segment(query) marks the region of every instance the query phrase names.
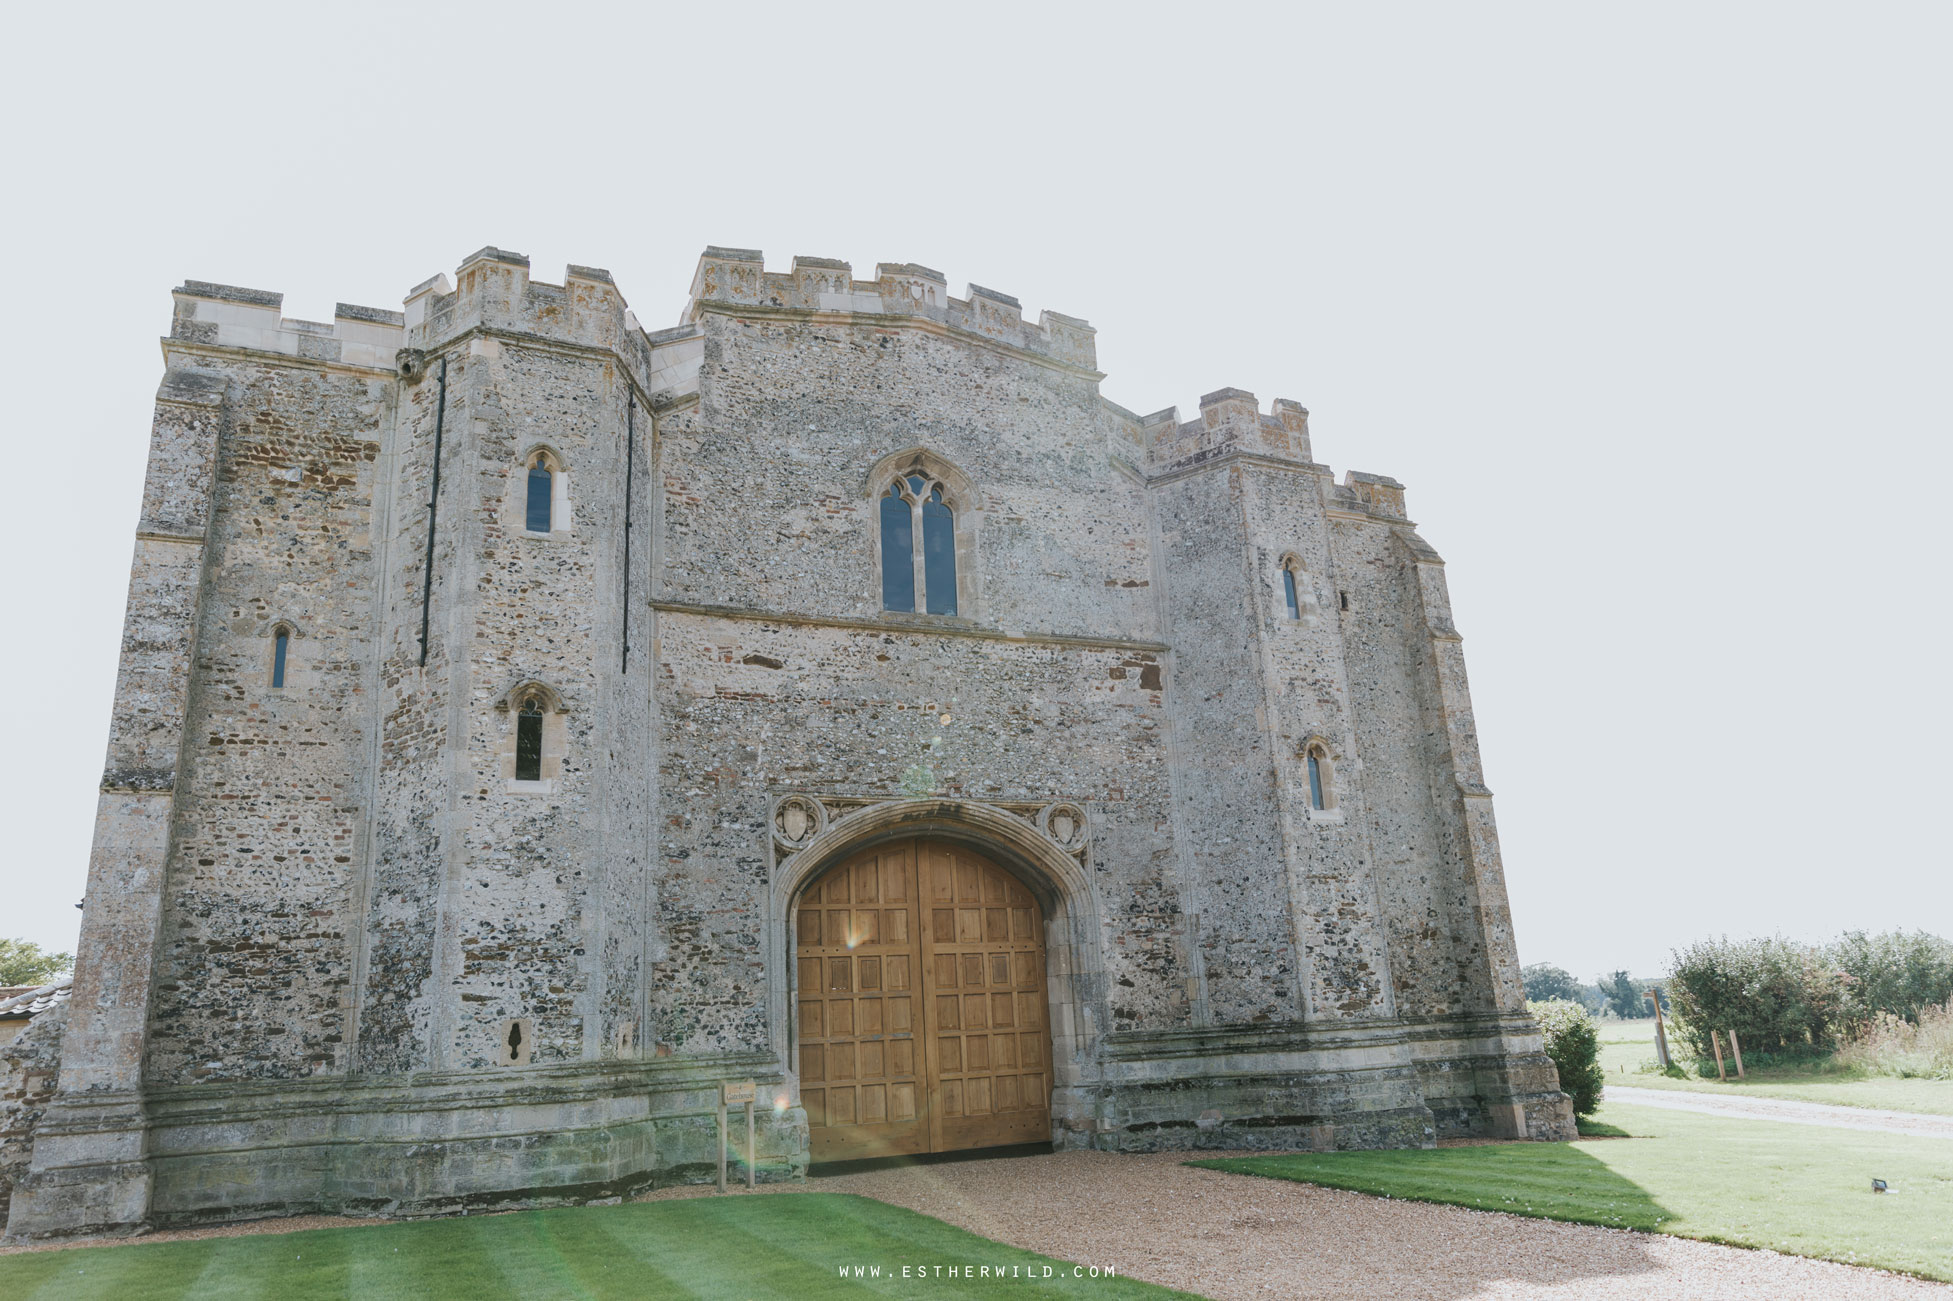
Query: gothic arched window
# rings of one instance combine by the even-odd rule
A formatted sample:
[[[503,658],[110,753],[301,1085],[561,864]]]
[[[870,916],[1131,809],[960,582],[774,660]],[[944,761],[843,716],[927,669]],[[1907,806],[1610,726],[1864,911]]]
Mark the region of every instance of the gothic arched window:
[[[546,453],[539,452],[534,455],[528,472],[525,517],[525,528],[531,533],[549,533],[552,529],[552,511],[554,487],[554,474]]]
[[[879,500],[884,610],[910,612],[917,611],[919,585],[922,613],[950,615],[958,614],[958,588],[955,516],[956,505],[945,484],[918,469],[909,470],[891,482]],[[920,554],[915,543],[920,536]]]
[[[543,739],[543,704],[540,698],[532,695],[523,701],[517,717],[517,731],[515,755],[515,780],[520,781],[541,781]]]
[[[1285,563],[1282,570],[1287,615],[1290,620],[1300,620],[1301,614],[1295,568],[1292,563]]]

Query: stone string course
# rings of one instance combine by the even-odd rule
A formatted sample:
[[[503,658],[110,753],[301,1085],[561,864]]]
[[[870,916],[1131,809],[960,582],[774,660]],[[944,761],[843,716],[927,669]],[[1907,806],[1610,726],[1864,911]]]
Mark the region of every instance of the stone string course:
[[[285,319],[280,295],[193,281],[178,288],[159,390],[73,999],[0,1053],[0,1186],[9,1234],[26,1238],[296,1212],[404,1213],[579,1200],[708,1176],[717,1082],[761,1082],[763,1178],[798,1177],[809,1142],[789,1018],[794,892],[825,864],[874,837],[924,832],[978,843],[1040,895],[1049,921],[1054,1143],[1111,1150],[1417,1145],[1464,1133],[1567,1137],[1572,1120],[1521,996],[1496,839],[1441,562],[1406,517],[1402,484],[1315,463],[1306,409],[1222,388],[1192,417],[1135,414],[1101,397],[1092,326],[973,285],[960,298],[928,267],[799,258],[778,274],[754,250],[706,249],[678,326],[646,332],[603,270],[571,266],[559,286],[531,280],[527,258],[489,246],[407,294],[400,312],[340,304],[330,324]],[[953,487],[961,584],[953,617],[881,610],[877,476],[919,458]],[[566,475],[568,508],[545,536],[524,528],[525,465],[543,449]],[[531,691],[548,700],[542,782],[514,781],[515,702]],[[1329,759],[1331,808],[1311,808],[1305,755],[1313,744]],[[290,633],[286,685],[270,686],[273,637]],[[1301,618],[1287,617],[1282,568],[1296,574]]]

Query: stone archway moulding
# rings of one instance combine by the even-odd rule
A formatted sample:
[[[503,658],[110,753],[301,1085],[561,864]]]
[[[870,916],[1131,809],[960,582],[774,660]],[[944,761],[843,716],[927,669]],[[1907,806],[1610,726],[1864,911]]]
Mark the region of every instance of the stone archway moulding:
[[[1100,1027],[1106,1025],[1101,918],[1089,874],[1090,822],[1081,805],[1066,800],[1011,809],[972,801],[937,798],[897,799],[875,802],[789,792],[775,799],[766,829],[778,852],[769,890],[768,967],[781,978],[769,982],[769,1016],[774,1040],[798,1098],[798,1049],[791,1028],[794,977],[792,925],[798,894],[824,871],[860,849],[889,840],[931,836],[967,844],[1013,872],[1038,896],[1045,913],[1054,1093],[1052,1118],[1080,1117],[1091,1110],[1083,1087],[1095,1074]],[[788,827],[799,833],[797,844],[785,834]]]

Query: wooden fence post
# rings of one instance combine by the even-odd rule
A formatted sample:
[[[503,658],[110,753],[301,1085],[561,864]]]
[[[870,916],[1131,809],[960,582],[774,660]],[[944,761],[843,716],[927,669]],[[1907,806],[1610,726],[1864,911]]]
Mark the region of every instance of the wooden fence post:
[[[1730,1033],[1732,1051],[1739,1079],[1742,1080],[1746,1078],[1737,1033],[1732,1029]]]
[[[716,1114],[718,1142],[717,1171],[717,1182],[718,1192],[722,1194],[727,1193],[727,1151],[729,1144],[727,1109],[722,1085]]]
[[[1656,1027],[1655,1047],[1658,1063],[1661,1069],[1665,1071],[1671,1066],[1671,1059],[1668,1049],[1662,1015],[1659,986],[1651,987],[1645,997],[1653,1002]]]
[[[1717,1065],[1719,1082],[1726,1082],[1726,1075],[1720,1043],[1719,1031],[1711,1030],[1712,1043]]]

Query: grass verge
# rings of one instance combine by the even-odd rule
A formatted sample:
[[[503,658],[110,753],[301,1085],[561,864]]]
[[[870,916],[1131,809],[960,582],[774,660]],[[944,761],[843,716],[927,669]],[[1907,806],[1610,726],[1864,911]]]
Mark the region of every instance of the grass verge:
[[[1745,1081],[1736,1081],[1733,1060],[1727,1063],[1729,1083],[1692,1076],[1680,1079],[1643,1069],[1654,1060],[1653,1019],[1603,1022],[1600,1028],[1600,1060],[1608,1083],[1639,1088],[1703,1092],[1737,1096],[1760,1096],[1837,1105],[1953,1116],[1953,1081],[1871,1075],[1825,1061],[1751,1068]]]
[[[1191,1164],[1238,1173],[1289,1179],[1372,1194],[1687,1237],[1885,1268],[1953,1282],[1953,1141],[1607,1105],[1594,1123],[1634,1134],[1633,1141],[1522,1144],[1201,1160]],[[1870,1191],[1873,1176],[1887,1180],[1894,1192],[1880,1196]]]
[[[665,1201],[605,1207],[578,1207],[354,1228],[0,1255],[0,1296],[12,1301],[83,1301],[89,1297],[134,1301],[349,1298],[365,1301],[438,1301],[445,1298],[746,1298],[797,1301],[803,1298],[907,1296],[943,1285],[962,1297],[1092,1298],[1096,1301],[1162,1299],[1187,1295],[1125,1278],[1074,1277],[1075,1265],[1000,1244],[905,1209],[853,1195],[810,1193]],[[950,1279],[950,1266],[1002,1272]],[[852,1276],[855,1266],[880,1276]]]

